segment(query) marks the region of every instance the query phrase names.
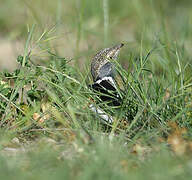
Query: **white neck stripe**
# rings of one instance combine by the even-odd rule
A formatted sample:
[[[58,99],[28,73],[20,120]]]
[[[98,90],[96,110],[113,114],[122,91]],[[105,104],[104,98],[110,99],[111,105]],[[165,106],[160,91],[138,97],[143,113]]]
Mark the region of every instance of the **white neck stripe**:
[[[100,84],[102,81],[106,80],[109,81],[114,85],[115,85],[114,80],[112,77],[104,77],[104,78],[98,80],[94,83]]]

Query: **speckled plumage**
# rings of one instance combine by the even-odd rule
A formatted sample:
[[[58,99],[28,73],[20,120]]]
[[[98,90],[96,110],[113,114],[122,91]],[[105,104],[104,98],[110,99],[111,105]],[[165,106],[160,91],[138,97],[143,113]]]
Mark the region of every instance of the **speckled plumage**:
[[[121,90],[123,89],[118,89],[117,82],[116,83],[113,71],[114,73],[114,65],[115,65],[110,59],[114,60],[116,59],[123,44],[119,44],[110,48],[107,48],[100,51],[93,57],[91,65],[91,75],[92,73],[94,83],[88,86],[95,92],[95,95],[100,99],[96,99],[96,103],[98,102],[97,106],[96,107],[93,103],[89,106],[91,110],[97,114],[101,119],[101,121],[108,124],[112,124],[114,121],[113,115],[119,110],[124,113],[123,114],[122,119],[123,119],[127,122],[131,122],[137,114],[138,108],[137,104],[135,104],[135,101],[129,100],[126,99],[126,105],[123,98],[128,96],[127,95],[127,91]],[[107,108],[105,109],[106,106],[102,106],[104,105],[102,104],[110,106],[115,107],[115,109],[114,113],[110,112],[111,111],[107,112]]]
[[[113,65],[110,61],[110,59],[115,60],[117,57],[119,53],[120,49],[124,44],[121,43],[121,44],[116,45],[110,48],[106,48],[98,52],[93,58],[91,64],[91,72],[93,79],[94,82],[107,76],[109,76],[113,77],[113,72],[114,70]]]

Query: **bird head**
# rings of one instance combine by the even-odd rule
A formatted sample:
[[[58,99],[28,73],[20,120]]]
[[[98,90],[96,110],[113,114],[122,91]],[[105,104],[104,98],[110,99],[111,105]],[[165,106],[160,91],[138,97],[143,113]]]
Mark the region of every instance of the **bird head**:
[[[124,44],[121,43],[121,44],[116,45],[110,48],[106,48],[106,50],[104,50],[103,55],[105,58],[109,60],[109,59],[116,60],[122,46],[123,48]]]
[[[106,48],[100,51],[93,57],[91,65],[91,71],[94,82],[95,81],[104,77],[108,76],[112,76],[113,72],[113,66],[110,60],[116,60],[120,50],[124,45],[123,43],[116,45],[110,48]]]

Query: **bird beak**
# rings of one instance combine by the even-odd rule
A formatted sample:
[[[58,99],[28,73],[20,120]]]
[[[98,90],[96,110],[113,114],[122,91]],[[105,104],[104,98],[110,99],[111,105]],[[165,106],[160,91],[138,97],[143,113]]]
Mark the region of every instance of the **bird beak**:
[[[117,45],[119,49],[125,45],[122,43],[118,45]]]

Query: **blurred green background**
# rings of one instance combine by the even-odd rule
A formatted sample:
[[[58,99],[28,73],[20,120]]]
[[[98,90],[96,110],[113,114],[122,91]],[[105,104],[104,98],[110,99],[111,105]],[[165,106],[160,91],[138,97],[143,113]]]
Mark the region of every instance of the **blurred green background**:
[[[54,29],[49,36],[54,38],[49,42],[49,48],[53,51],[57,52],[60,56],[63,56],[69,59],[74,59],[77,64],[83,65],[85,62],[89,64],[91,58],[97,50],[105,47],[109,47],[120,42],[126,43],[127,45],[122,52],[122,56],[121,60],[124,66],[129,66],[128,61],[130,54],[139,54],[142,48],[143,53],[148,51],[158,44],[161,50],[166,47],[164,54],[160,57],[156,55],[152,57],[158,68],[167,65],[163,60],[171,56],[172,46],[174,49],[176,42],[178,47],[183,47],[183,51],[186,56],[190,58],[192,43],[191,39],[192,25],[192,0],[163,0],[159,1],[155,0],[94,0],[58,0],[54,1],[50,0],[1,0],[0,13],[0,69],[5,69],[13,70],[16,66],[15,60],[18,55],[22,54],[27,36],[28,29],[30,29],[32,24],[36,24],[35,33],[38,39],[45,29],[48,30]],[[46,55],[42,53],[37,49],[33,48],[34,44],[32,42],[31,47],[34,53],[34,59],[46,59]],[[186,57],[185,61],[189,60]]]

